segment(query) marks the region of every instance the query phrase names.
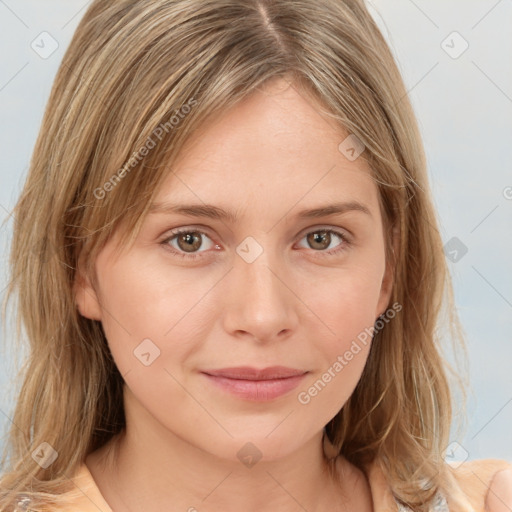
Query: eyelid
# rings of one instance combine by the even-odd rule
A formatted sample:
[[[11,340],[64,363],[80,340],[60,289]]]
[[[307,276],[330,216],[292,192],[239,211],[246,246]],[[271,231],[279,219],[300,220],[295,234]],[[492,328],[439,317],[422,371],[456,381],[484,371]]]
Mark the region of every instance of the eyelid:
[[[172,229],[165,234],[159,244],[170,246],[170,241],[180,234],[185,233],[198,233],[205,236],[209,238],[214,246],[218,247],[219,245],[211,235],[209,234],[208,229],[201,226],[188,225],[186,226],[180,227]],[[189,253],[188,256],[194,257],[194,254],[199,255],[208,251],[201,251],[194,253]],[[171,251],[176,253],[187,255],[187,253],[182,252],[170,247]]]
[[[294,238],[302,237],[311,232],[317,230],[337,231],[344,235],[346,239],[351,240],[354,236],[352,232],[346,228],[339,226],[324,224],[326,225],[316,225],[307,227],[300,231]],[[162,237],[166,239],[182,232],[191,232],[195,231],[204,234],[212,239],[213,242],[214,237],[212,236],[208,227],[203,225],[194,225],[192,224],[167,230]]]
[[[199,225],[186,225],[166,230],[162,237],[162,241],[168,240],[168,239],[173,237],[181,233],[197,232],[203,234],[207,236],[214,241],[214,237],[211,233],[209,228],[205,226]]]
[[[312,232],[319,231],[324,231],[322,230],[336,232],[343,236],[343,237],[347,242],[351,242],[354,236],[351,231],[345,228],[339,226],[329,225],[318,225],[311,227],[305,228],[303,231],[299,232],[298,237],[302,238],[304,236]]]

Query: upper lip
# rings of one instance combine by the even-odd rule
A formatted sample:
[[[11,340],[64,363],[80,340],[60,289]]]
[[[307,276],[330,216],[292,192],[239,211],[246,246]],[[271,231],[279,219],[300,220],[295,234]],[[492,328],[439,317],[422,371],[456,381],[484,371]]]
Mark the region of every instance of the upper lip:
[[[234,379],[247,380],[266,380],[287,378],[305,374],[307,371],[281,366],[274,366],[261,369],[245,366],[241,367],[234,367],[203,371],[203,373],[213,376],[217,376]]]

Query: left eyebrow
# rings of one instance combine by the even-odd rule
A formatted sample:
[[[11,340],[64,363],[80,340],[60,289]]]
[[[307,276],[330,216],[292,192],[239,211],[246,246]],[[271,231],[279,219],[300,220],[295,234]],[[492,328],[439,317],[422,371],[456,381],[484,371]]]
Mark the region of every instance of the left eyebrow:
[[[236,223],[239,219],[236,213],[210,204],[173,204],[164,202],[150,204],[149,213],[172,214],[181,214],[196,217],[202,217],[209,218]],[[296,214],[296,218],[305,219],[316,218],[340,214],[344,214],[351,211],[358,211],[363,213],[372,217],[370,210],[367,206],[357,201],[335,203],[315,208],[302,210]]]
[[[297,213],[297,218],[315,218],[339,214],[343,214],[352,211],[356,211],[361,212],[372,217],[370,209],[365,205],[356,201],[352,201],[348,202],[342,202],[324,206],[318,208],[303,210]]]

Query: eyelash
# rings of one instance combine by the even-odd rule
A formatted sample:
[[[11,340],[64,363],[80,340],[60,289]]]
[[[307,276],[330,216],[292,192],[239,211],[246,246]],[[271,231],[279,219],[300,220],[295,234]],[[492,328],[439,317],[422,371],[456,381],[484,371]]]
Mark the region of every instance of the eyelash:
[[[167,237],[160,243],[165,249],[170,251],[174,254],[185,259],[195,259],[200,258],[202,253],[186,253],[178,251],[169,245],[169,242],[179,235],[185,233],[195,233],[209,237],[207,233],[198,229],[193,229],[188,228],[184,229],[177,229],[171,232],[171,236]],[[336,235],[340,238],[342,242],[338,248],[325,251],[326,250],[312,251],[321,253],[321,256],[325,255],[334,256],[346,250],[351,244],[346,235],[339,231],[328,228],[320,228],[305,233],[303,238],[312,233],[322,232]]]

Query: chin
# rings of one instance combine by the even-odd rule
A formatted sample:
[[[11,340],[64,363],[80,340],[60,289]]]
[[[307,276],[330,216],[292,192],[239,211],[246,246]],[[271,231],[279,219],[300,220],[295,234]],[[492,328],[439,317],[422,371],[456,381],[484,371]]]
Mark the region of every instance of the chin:
[[[278,460],[286,457],[292,454],[301,448],[308,440],[299,438],[296,431],[292,433],[284,432],[278,433],[279,425],[276,430],[277,423],[272,428],[263,430],[255,431],[252,434],[249,429],[242,433],[238,434],[231,432],[233,439],[225,436],[221,439],[210,439],[210,444],[207,450],[214,455],[231,461],[240,462],[250,468],[259,462],[269,462]],[[214,451],[211,447],[215,447]]]

